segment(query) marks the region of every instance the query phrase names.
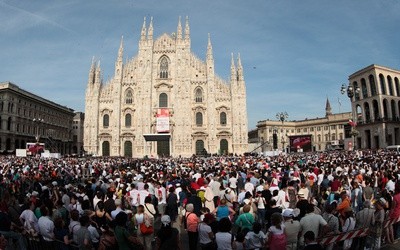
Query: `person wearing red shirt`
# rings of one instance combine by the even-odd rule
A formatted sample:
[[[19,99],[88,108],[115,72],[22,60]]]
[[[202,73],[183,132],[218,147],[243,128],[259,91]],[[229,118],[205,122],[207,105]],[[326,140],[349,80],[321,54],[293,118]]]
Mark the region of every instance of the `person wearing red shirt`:
[[[331,188],[331,192],[337,192],[341,186],[341,184],[337,177],[335,176],[333,181],[332,182],[330,186]]]

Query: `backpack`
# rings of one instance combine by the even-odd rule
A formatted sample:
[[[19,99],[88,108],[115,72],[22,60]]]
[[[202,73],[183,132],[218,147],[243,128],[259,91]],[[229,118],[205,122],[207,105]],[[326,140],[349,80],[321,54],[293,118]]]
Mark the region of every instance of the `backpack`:
[[[187,220],[188,216],[191,216],[189,215],[194,213],[191,212],[187,214],[188,215],[183,216],[183,222],[184,228],[186,231],[187,227]]]
[[[205,195],[205,190],[201,189],[197,190],[197,196],[200,197],[202,203],[204,204],[206,200]]]

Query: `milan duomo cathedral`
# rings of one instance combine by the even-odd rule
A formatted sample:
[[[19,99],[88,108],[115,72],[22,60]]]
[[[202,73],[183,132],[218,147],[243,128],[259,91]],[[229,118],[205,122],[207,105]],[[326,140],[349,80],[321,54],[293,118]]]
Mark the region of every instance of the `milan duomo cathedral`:
[[[107,82],[102,82],[102,70],[99,62],[93,61],[90,69],[85,103],[84,148],[87,153],[101,156],[154,157],[161,156],[188,157],[193,155],[216,154],[242,154],[248,150],[248,129],[246,103],[246,89],[240,55],[235,58],[232,53],[230,81],[222,80],[215,72],[212,46],[209,35],[205,62],[191,52],[191,43],[189,22],[187,16],[184,29],[179,18],[176,33],[169,34],[165,33],[154,40],[153,35],[153,20],[147,25],[145,18],[138,47],[138,54],[124,63],[123,56],[124,47],[122,38],[115,64],[115,75]]]

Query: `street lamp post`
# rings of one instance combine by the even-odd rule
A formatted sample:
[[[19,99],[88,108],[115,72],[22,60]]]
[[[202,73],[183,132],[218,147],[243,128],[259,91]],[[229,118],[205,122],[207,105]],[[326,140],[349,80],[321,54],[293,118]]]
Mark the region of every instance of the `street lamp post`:
[[[281,138],[282,148],[284,152],[285,150],[285,142],[286,144],[285,138],[283,135]]]
[[[342,84],[341,88],[340,90],[342,95],[346,94],[346,92],[350,100],[350,103],[352,103],[352,98],[357,94],[360,92],[360,88],[358,87],[355,88],[349,83],[347,87],[346,84]],[[353,147],[353,151],[355,148],[355,139],[358,133],[358,132],[355,128],[355,126],[351,125],[351,132]],[[355,117],[355,113],[352,106],[352,119],[353,124],[356,124]]]
[[[34,118],[33,121],[36,125],[36,137],[35,135],[36,143],[38,144],[40,140],[39,129],[40,123],[44,122],[44,119],[40,118]]]
[[[281,121],[282,125],[283,125],[283,123],[287,120],[289,116],[287,112],[285,111],[283,112],[279,112],[276,114],[276,118]],[[285,139],[283,135],[281,138],[282,147],[282,151],[286,151],[284,147],[285,141]],[[283,130],[283,126],[282,127]]]
[[[277,135],[278,131],[277,127],[273,127],[273,149],[275,152],[278,148],[278,139]]]
[[[276,114],[276,118],[282,122],[283,125],[284,121],[286,121],[288,117],[289,116],[287,112],[286,111],[284,112],[279,112]]]

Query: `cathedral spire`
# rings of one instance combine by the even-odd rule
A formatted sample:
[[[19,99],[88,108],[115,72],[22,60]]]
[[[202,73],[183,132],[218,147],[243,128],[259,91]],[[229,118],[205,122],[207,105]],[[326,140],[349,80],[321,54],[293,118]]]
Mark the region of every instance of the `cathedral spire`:
[[[152,41],[153,39],[153,17],[151,17],[151,18],[148,30],[148,35],[147,37],[149,41]]]
[[[123,65],[123,36],[121,36],[121,38],[120,47],[119,47],[117,59],[115,63],[115,76],[117,77],[121,77]]]
[[[93,84],[95,81],[95,72],[96,64],[94,60],[94,55],[92,58],[91,67],[89,73],[89,78],[88,82],[89,84]]]
[[[234,57],[232,52],[231,54],[231,83],[233,83],[236,79],[236,70],[234,62]]]
[[[94,55],[92,58],[91,67],[90,71],[93,72],[95,71],[95,67],[96,65]]]
[[[332,109],[328,98],[327,96],[326,105],[326,109],[325,107],[326,115],[326,116],[331,115],[332,115]]]
[[[177,39],[180,40],[182,39],[182,29],[181,20],[181,16],[179,16],[177,31]]]
[[[100,84],[101,82],[101,74],[100,59],[97,63],[95,71],[95,82],[96,84]]]
[[[122,63],[123,59],[123,36],[121,36],[120,48],[119,46],[119,48],[117,61]]]
[[[237,72],[237,76],[238,80],[242,80],[240,81],[244,80],[243,77],[243,70],[241,62],[240,53],[238,53],[237,66],[238,64]]]
[[[190,31],[189,24],[189,20],[188,16],[186,16],[185,31],[185,41],[190,42]]]
[[[211,42],[210,33],[208,33],[208,38],[207,53],[207,61],[212,60],[213,60],[213,53],[212,46]]]
[[[141,32],[141,41],[145,41],[146,39],[146,17],[144,17],[144,20]]]

